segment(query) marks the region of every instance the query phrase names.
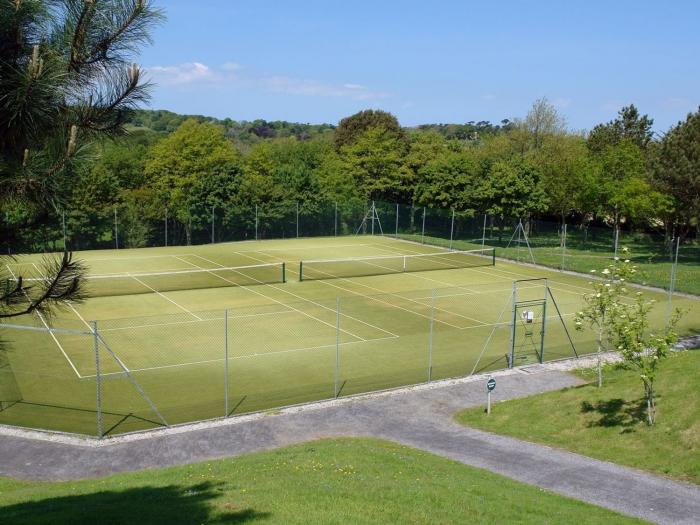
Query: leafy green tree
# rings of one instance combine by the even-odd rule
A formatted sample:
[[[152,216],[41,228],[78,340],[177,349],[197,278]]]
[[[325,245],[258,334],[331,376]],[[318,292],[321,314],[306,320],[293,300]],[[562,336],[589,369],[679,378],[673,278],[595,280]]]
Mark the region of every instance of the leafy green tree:
[[[477,185],[477,181],[481,172],[480,167],[473,156],[465,152],[445,152],[421,168],[414,189],[415,203],[422,206],[432,206],[455,209],[456,211],[473,212],[476,204],[474,197],[474,189]]]
[[[538,168],[528,161],[510,160],[512,161],[497,161],[490,168],[475,189],[483,201],[481,208],[487,213],[502,217],[522,218],[538,212],[544,212],[548,205],[548,197],[542,182],[542,177]]]
[[[149,41],[151,28],[163,17],[149,0],[62,0],[7,0],[0,3],[0,208],[23,206],[36,218],[62,205],[73,183],[77,167],[91,149],[90,145],[96,138],[121,135],[131,110],[147,98],[147,85],[142,82],[140,69],[131,63],[140,46]],[[66,253],[61,260],[51,261],[43,271],[47,279],[30,287],[24,285],[21,276],[9,276],[13,285],[0,294],[0,316],[10,316],[45,308],[80,296],[80,278],[83,268]]]
[[[588,146],[591,151],[598,154],[603,153],[607,147],[616,145],[623,141],[628,141],[634,144],[642,150],[646,149],[652,139],[653,135],[652,127],[654,121],[646,115],[641,115],[636,107],[632,104],[622,108],[618,113],[618,117],[608,123],[596,125],[589,135],[588,140]]]
[[[599,212],[611,218],[614,228],[618,228],[623,218],[633,221],[638,221],[658,216],[661,210],[668,208],[669,204],[668,198],[652,188],[647,179],[648,175],[646,162],[643,153],[636,144],[628,140],[623,141],[606,147],[600,155],[597,182],[596,187],[598,191],[597,200],[599,204]]]
[[[688,233],[689,229],[700,225],[700,109],[696,112],[688,115],[685,121],[680,123],[668,132],[661,141],[655,156],[653,179],[657,187],[665,194],[673,199],[673,212],[672,221],[676,223],[682,235]]]
[[[381,128],[389,135],[401,140],[405,140],[405,135],[396,117],[390,113],[379,110],[364,110],[341,120],[335,131],[334,138],[334,143],[337,151],[341,151],[343,148],[351,146],[364,134],[371,128]]]
[[[344,169],[347,175],[353,178],[367,199],[402,200],[398,198],[404,193],[403,174],[403,158],[405,150],[405,142],[394,133],[381,127],[368,128],[353,144],[342,147],[342,154],[344,161]]]
[[[573,211],[586,212],[591,211],[592,204],[588,198],[592,186],[596,184],[595,175],[595,170],[587,149],[585,140],[581,136],[559,134],[547,136],[540,149],[533,152],[529,158],[541,171],[543,184],[546,189],[549,202],[549,211],[558,215],[563,225],[566,223],[566,217]]]
[[[524,120],[518,123],[524,143],[521,149],[524,150],[532,148],[536,150],[541,148],[546,137],[553,135],[563,134],[566,129],[566,123],[564,119],[546,97],[544,97],[535,101]]]
[[[221,127],[208,123],[200,123],[193,119],[188,119],[176,131],[150,148],[143,172],[148,182],[155,189],[155,195],[163,209],[167,208],[170,216],[176,219],[184,228],[187,244],[191,244],[193,227],[200,227],[207,222],[210,213],[206,209],[211,204],[201,199],[201,193],[195,200],[193,191],[200,181],[216,174],[230,173],[240,160],[239,155],[224,135]]]

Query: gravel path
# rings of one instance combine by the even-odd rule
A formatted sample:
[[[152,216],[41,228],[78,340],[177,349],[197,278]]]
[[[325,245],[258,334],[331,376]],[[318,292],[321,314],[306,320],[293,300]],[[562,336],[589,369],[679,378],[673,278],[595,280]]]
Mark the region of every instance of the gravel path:
[[[280,447],[315,439],[345,436],[363,436],[387,439],[427,451],[590,503],[659,523],[696,524],[700,522],[700,487],[676,482],[629,468],[536,444],[460,426],[451,417],[457,410],[485,403],[484,378],[434,383],[430,385],[286,409],[275,415],[253,415],[100,441],[18,432],[9,428],[0,429],[0,475],[27,479],[60,480],[101,476],[118,472],[196,462]],[[554,363],[494,374],[498,381],[494,401],[534,394],[578,384],[580,380],[565,371],[570,365]]]

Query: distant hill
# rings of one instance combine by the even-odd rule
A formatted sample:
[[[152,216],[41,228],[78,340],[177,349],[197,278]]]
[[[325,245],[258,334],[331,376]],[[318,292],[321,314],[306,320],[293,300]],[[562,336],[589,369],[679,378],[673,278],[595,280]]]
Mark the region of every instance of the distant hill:
[[[129,122],[131,130],[151,130],[158,133],[169,133],[177,129],[184,120],[192,118],[200,122],[211,122],[222,126],[227,136],[241,143],[253,144],[262,140],[289,137],[295,137],[300,140],[306,140],[330,133],[337,127],[331,124],[318,124],[298,123],[283,121],[267,121],[259,118],[253,121],[237,121],[229,118],[221,119],[200,115],[182,115],[166,110],[137,110]],[[512,128],[514,124],[506,119],[499,124],[493,124],[489,121],[469,122],[461,124],[455,123],[446,123],[424,124],[405,129],[419,132],[436,132],[448,139],[467,140],[474,140],[480,136],[498,133]]]

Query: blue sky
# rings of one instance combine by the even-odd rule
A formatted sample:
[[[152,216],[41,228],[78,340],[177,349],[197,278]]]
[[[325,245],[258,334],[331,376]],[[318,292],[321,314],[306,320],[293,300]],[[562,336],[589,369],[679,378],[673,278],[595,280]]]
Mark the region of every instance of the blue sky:
[[[655,129],[664,131],[700,106],[700,1],[510,1],[486,2],[434,0],[317,1],[159,0],[169,18],[154,34],[154,45],[145,49],[139,60],[156,84],[150,107],[243,120],[261,119],[335,123],[341,118],[364,108],[379,108],[393,112],[403,125],[438,122],[493,121],[525,115],[534,100],[545,95],[561,112],[572,129],[589,129],[600,122],[612,119],[620,107],[632,102],[655,119]]]

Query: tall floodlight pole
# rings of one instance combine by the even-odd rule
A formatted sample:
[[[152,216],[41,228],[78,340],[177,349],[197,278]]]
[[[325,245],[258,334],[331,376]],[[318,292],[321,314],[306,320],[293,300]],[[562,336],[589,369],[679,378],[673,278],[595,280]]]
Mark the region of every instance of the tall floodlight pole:
[[[166,206],[165,210],[164,223],[164,239],[165,241],[164,246],[168,247],[168,209]]]
[[[258,240],[258,206],[256,203],[255,208],[255,240]]]
[[[297,202],[296,205],[296,237],[299,238],[299,202]]]

